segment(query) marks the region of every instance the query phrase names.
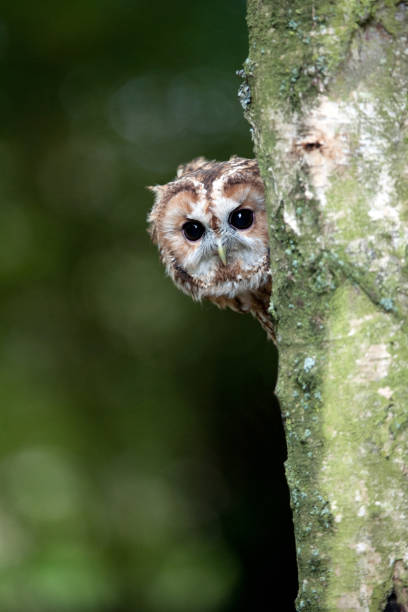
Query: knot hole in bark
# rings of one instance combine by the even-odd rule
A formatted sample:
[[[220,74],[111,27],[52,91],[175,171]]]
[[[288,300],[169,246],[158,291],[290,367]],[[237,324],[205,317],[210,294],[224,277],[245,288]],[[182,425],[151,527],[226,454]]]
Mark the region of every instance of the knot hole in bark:
[[[319,149],[323,147],[323,145],[321,142],[317,141],[313,142],[309,142],[301,143],[301,145],[306,152],[309,152],[313,150]]]

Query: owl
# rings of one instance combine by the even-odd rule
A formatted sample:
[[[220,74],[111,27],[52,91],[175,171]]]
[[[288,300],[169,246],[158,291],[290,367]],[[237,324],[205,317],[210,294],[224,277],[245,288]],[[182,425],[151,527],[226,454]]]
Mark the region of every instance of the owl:
[[[251,313],[261,324],[270,339],[274,339],[273,325],[268,311],[271,288],[267,217],[264,202],[264,187],[256,161],[233,156],[230,160],[222,162],[209,161],[204,158],[198,158],[185,165],[179,166],[176,178],[167,184],[149,187],[155,194],[155,203],[148,217],[150,235],[159,248],[161,259],[176,286],[195,300],[206,299],[221,308],[229,308],[240,313]]]

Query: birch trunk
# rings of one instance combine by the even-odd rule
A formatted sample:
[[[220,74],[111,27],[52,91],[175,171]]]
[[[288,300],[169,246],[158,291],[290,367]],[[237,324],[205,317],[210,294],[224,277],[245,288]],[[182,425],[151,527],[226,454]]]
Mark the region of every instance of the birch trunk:
[[[276,321],[280,359],[278,389],[288,445],[286,472],[290,490],[296,539],[300,587],[296,604],[299,611],[347,610],[382,611],[393,593],[404,611],[408,611],[408,254],[408,5],[404,2],[361,0],[322,1],[248,0],[250,54],[245,63],[241,100],[253,129],[256,151],[266,188],[269,211],[273,289],[271,312]]]

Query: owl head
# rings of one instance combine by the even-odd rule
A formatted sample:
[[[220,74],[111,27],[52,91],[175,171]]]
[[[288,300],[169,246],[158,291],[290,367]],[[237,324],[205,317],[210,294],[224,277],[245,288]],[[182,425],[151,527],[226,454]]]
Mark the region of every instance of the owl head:
[[[264,203],[264,188],[256,161],[233,156],[229,161],[217,162],[199,158],[178,168],[177,177],[169,184],[149,188],[155,193],[155,202],[148,218],[151,237],[159,247],[160,255],[168,273],[179,288],[197,300],[204,298],[236,298],[243,294],[255,291],[269,282],[269,257],[267,219]]]

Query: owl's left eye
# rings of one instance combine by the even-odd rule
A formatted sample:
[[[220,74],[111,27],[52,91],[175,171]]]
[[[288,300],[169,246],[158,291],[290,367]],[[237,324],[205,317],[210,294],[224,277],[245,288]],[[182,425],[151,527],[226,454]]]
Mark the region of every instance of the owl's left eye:
[[[196,241],[200,239],[205,232],[205,228],[200,222],[196,221],[187,221],[182,227],[184,234],[188,240],[192,241]]]
[[[229,218],[229,223],[234,227],[241,230],[249,228],[253,222],[254,215],[252,210],[242,208],[232,212]]]

